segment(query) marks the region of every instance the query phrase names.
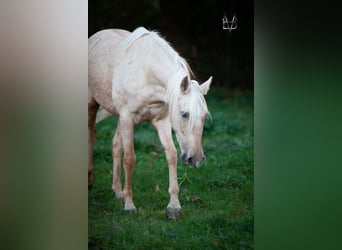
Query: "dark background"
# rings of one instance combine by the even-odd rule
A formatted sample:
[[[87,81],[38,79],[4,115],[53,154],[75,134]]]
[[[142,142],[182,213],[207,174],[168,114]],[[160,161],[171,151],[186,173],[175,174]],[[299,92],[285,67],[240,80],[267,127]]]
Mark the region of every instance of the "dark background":
[[[175,0],[171,1],[165,0],[146,0],[130,1],[108,0],[89,0],[88,35],[90,36],[100,30],[111,28],[119,28],[131,31],[140,26],[159,31],[162,36],[189,62],[198,80],[203,81],[213,74],[215,86],[224,86],[233,89],[253,90],[253,48],[254,44],[253,37],[253,1],[242,1],[230,0],[226,1],[214,0]],[[223,29],[222,19],[225,14],[230,21],[235,13],[238,27],[230,32]]]

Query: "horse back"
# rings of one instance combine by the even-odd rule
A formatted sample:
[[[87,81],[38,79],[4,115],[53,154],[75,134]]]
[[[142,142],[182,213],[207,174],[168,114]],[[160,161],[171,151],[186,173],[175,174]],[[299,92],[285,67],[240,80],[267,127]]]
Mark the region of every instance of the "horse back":
[[[94,98],[96,102],[110,112],[116,113],[116,111],[111,98],[112,84],[113,70],[115,61],[115,49],[120,41],[127,37],[131,32],[121,29],[105,29],[107,30],[102,30],[92,35],[88,40],[88,91],[90,95]]]

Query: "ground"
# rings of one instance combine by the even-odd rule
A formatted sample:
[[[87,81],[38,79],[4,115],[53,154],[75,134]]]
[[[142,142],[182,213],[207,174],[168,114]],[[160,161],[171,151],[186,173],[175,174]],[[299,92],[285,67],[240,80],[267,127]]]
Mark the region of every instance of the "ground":
[[[111,189],[112,172],[111,142],[116,124],[116,117],[109,118],[97,125],[97,140],[94,147],[94,186],[89,190],[88,199],[88,243],[89,249],[254,249],[254,223],[254,188],[254,119],[253,112],[254,100],[252,92],[233,91],[221,88],[210,90],[206,98],[213,120],[208,119],[205,125],[203,137],[203,147],[206,159],[199,169],[191,169],[178,163],[178,173],[180,188],[179,198],[182,206],[182,218],[178,221],[171,221],[166,218],[166,206],[169,200],[168,187],[168,169],[165,159],[165,155],[161,146],[156,132],[150,124],[142,123],[135,130],[135,145],[137,162],[133,175],[133,199],[138,211],[132,214],[123,211],[124,203],[116,198]],[[122,182],[124,182],[122,169]],[[174,137],[175,143],[178,149],[177,143]]]

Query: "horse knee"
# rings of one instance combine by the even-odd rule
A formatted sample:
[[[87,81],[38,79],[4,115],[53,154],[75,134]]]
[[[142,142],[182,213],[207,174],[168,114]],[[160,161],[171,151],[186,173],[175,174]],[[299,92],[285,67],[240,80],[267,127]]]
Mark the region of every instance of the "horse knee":
[[[124,158],[124,167],[127,169],[133,169],[135,165],[136,159],[136,157],[134,153],[125,153]]]
[[[165,150],[166,154],[167,161],[169,165],[176,165],[177,163],[177,152],[175,148],[168,148]]]

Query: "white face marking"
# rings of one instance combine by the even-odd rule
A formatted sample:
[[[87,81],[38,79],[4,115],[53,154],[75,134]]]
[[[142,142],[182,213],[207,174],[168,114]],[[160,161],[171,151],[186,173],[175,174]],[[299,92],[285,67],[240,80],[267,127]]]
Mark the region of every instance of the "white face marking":
[[[178,104],[174,111],[172,115],[172,119],[173,127],[176,133],[177,140],[180,146],[181,150],[182,159],[183,163],[187,164],[192,167],[198,167],[201,162],[204,158],[202,146],[202,134],[204,125],[208,112],[206,104],[203,96],[200,91],[198,84],[192,84],[189,92],[185,94],[181,94],[178,100]]]

